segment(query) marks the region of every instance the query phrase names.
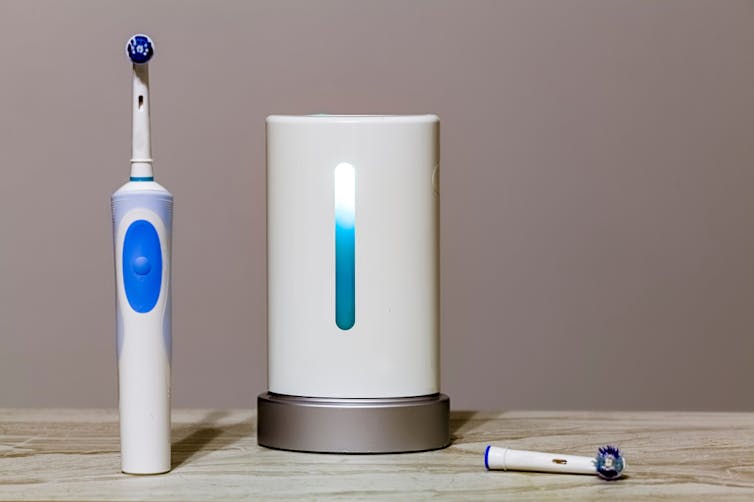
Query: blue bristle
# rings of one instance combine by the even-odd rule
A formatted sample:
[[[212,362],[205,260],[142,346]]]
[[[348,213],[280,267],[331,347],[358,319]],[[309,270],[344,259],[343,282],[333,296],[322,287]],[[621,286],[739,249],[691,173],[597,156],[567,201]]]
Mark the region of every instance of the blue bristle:
[[[151,59],[154,54],[154,45],[151,39],[147,35],[139,34],[131,37],[127,43],[126,48],[127,54],[134,64],[145,64]]]
[[[616,447],[609,445],[599,448],[595,461],[595,467],[598,475],[605,480],[611,480],[618,479],[622,474],[625,464],[620,450]]]

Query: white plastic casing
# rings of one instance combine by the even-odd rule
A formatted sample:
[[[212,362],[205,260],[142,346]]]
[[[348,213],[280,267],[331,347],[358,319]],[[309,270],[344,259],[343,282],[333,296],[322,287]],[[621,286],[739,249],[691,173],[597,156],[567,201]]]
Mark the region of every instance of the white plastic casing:
[[[439,118],[434,115],[404,116],[271,116],[267,118],[268,242],[268,314],[269,388],[271,392],[297,396],[340,398],[376,398],[422,396],[439,392],[439,339],[438,212]],[[350,329],[339,329],[335,319],[335,168],[344,163],[353,167],[353,215],[355,234],[355,322]]]
[[[490,446],[485,453],[485,465],[488,469],[497,470],[509,470],[585,474],[596,474],[595,459],[591,457],[512,449]]]
[[[128,182],[112,196],[116,284],[117,340],[121,450],[121,467],[123,472],[135,474],[155,474],[169,471],[171,467],[170,418],[170,388],[172,343],[171,332],[171,296],[170,273],[172,211],[173,199],[171,194],[156,182]],[[123,252],[126,233],[133,223],[145,219],[154,229],[159,239],[159,251],[161,255],[161,275],[159,279],[159,293],[153,307],[147,312],[136,312],[129,303],[124,285]]]
[[[132,91],[132,145],[131,178],[152,178],[153,170],[151,154],[150,113],[149,78],[148,64],[134,64],[133,68]]]

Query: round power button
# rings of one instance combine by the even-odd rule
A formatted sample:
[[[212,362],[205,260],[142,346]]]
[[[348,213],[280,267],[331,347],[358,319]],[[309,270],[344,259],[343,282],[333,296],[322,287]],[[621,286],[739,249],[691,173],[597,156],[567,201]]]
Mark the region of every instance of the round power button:
[[[138,256],[133,260],[132,265],[132,269],[134,273],[141,276],[146,275],[151,271],[151,265],[148,259],[144,256]]]

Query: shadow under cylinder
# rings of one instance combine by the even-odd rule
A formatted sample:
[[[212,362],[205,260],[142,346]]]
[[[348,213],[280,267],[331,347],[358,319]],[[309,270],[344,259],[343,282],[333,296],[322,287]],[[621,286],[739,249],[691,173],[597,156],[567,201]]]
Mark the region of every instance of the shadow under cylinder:
[[[441,448],[449,444],[449,398],[439,392],[439,281],[438,220],[439,118],[434,115],[400,116],[357,116],[315,115],[311,116],[269,116],[267,122],[268,272],[268,335],[269,391],[258,397],[258,441],[261,446],[300,451],[355,453],[376,453],[418,451]]]

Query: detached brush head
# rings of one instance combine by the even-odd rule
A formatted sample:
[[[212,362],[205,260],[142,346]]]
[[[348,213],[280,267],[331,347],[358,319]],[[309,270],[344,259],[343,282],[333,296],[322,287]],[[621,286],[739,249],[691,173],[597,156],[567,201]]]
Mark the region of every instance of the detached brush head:
[[[598,475],[605,480],[612,480],[620,478],[625,467],[625,462],[619,448],[608,445],[599,448],[595,460],[595,467]]]
[[[134,64],[145,64],[154,56],[154,45],[152,40],[147,35],[141,34],[136,34],[129,39],[126,45],[126,52],[128,56]]]

